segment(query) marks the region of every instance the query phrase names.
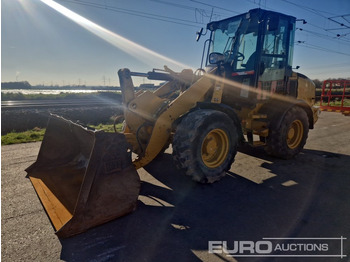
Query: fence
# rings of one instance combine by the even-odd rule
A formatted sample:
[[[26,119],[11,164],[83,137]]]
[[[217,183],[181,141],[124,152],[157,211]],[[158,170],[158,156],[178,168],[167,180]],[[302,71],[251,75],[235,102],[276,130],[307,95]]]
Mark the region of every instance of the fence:
[[[345,115],[350,115],[350,80],[327,80],[323,82],[321,97],[320,102],[320,110],[325,111],[341,112]]]

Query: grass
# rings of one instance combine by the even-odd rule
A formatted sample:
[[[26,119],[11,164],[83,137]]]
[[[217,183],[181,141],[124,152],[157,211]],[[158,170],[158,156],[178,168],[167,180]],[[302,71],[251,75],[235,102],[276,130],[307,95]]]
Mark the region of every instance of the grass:
[[[36,127],[36,128],[22,132],[18,132],[14,131],[1,136],[1,145],[7,145],[25,143],[33,142],[42,141],[45,133],[46,129]],[[94,126],[90,126],[98,130],[103,130],[106,132],[114,132],[114,129],[113,124],[101,124]],[[118,131],[122,131],[122,124],[118,124],[116,127]]]
[[[14,131],[1,136],[1,145],[6,145],[24,143],[40,141],[42,141],[43,137],[44,137],[45,129],[35,128],[34,129],[25,131],[23,132],[16,132]]]
[[[92,125],[90,126],[98,130],[102,130],[106,132],[115,132],[114,129],[114,125],[112,124],[101,124],[97,125]],[[122,124],[117,124],[116,127],[117,131],[120,132],[122,131]]]
[[[85,93],[72,93],[62,92],[59,94],[41,94],[43,93],[36,94],[10,93],[6,93],[2,92],[1,95],[1,99],[2,101],[23,100],[47,100],[74,99],[81,99],[100,98],[121,99],[121,94],[118,92],[107,92]]]
[[[332,100],[329,104],[329,106],[341,106],[341,101],[335,100],[333,102]],[[350,99],[344,99],[343,104],[344,107],[349,107],[350,105]],[[326,106],[328,105],[328,101],[324,101],[322,104],[322,106]],[[320,106],[320,101],[319,101],[314,105]]]

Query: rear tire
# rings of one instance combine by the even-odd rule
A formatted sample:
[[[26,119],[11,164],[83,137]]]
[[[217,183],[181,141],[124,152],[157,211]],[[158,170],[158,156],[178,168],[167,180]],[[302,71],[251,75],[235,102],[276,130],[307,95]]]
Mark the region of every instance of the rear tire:
[[[234,123],[230,117],[224,113],[213,110],[198,110],[187,114],[177,127],[173,141],[173,156],[176,166],[183,171],[195,181],[203,183],[212,183],[222,178],[230,167],[233,161],[237,151],[237,139],[238,137]]]
[[[267,139],[267,145],[264,150],[269,154],[280,158],[287,159],[293,158],[296,155],[302,150],[306,142],[308,135],[309,127],[309,123],[307,115],[305,111],[300,107],[296,106],[287,111],[279,125],[271,124],[270,130]]]

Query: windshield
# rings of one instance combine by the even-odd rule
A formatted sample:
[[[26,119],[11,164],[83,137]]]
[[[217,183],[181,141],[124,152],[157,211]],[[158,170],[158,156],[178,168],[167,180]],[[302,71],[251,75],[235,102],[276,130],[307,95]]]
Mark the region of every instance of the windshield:
[[[258,26],[259,24],[256,18],[246,19],[238,16],[237,18],[224,21],[218,23],[212,32],[212,41],[210,51],[220,53],[224,55],[224,63],[230,63],[233,71],[243,71],[254,70],[256,53],[258,34]]]
[[[241,19],[237,19],[239,20],[230,21],[225,23],[220,24],[218,29],[216,29],[213,33],[213,42],[211,48],[211,52],[216,52],[224,54],[226,52],[231,50],[236,36],[236,33],[241,23]]]

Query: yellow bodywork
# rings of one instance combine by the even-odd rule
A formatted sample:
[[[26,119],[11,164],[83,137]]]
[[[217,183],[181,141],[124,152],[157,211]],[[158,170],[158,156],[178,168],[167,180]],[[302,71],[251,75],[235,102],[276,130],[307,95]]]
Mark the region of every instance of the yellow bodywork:
[[[132,147],[132,151],[137,154],[137,158],[132,161],[136,168],[140,168],[151,162],[162,150],[166,146],[170,143],[171,134],[173,130],[173,124],[176,120],[196,106],[197,102],[203,102],[206,98],[213,103],[219,104],[222,103],[223,89],[231,86],[221,78],[213,77],[215,69],[213,71],[195,79],[189,77],[188,70],[186,72],[186,76],[179,75],[179,79],[167,82],[154,92],[146,91],[140,91],[135,93],[131,78],[127,73],[124,82],[123,93],[124,115],[126,124],[124,134],[128,142]],[[267,137],[269,133],[266,120],[268,116],[259,112],[265,102],[255,104],[257,105],[253,108],[243,107],[236,112],[242,122],[242,128],[245,130],[250,130],[256,135],[263,137]],[[317,109],[313,108],[315,101],[314,85],[310,80],[299,77],[295,72],[290,79],[298,81],[298,94],[297,99],[305,101],[313,110],[313,121],[317,122]],[[253,145],[258,146],[265,144],[260,141],[254,141]],[[287,97],[283,97],[288,101],[296,98]],[[173,100],[174,95],[178,96]],[[232,84],[233,87],[238,84]]]
[[[196,106],[197,102],[204,101],[209,91],[216,81],[205,75],[196,81],[187,89],[180,94],[176,99],[172,100],[162,97],[175,89],[180,92],[179,88],[175,86],[173,82],[169,82],[153,93],[146,91],[133,99],[129,101],[124,101],[125,105],[124,113],[126,125],[127,125],[124,133],[128,141],[132,146],[133,151],[139,155],[133,162],[135,167],[140,168],[151,162],[167,144],[170,138],[174,121],[187,112]]]
[[[298,94],[297,99],[305,101],[310,107],[312,109],[313,115],[313,121],[314,125],[317,122],[319,113],[319,109],[315,107],[314,106],[316,101],[314,100],[316,99],[315,94],[315,90],[316,88],[314,83],[308,79],[300,77],[298,77]]]

